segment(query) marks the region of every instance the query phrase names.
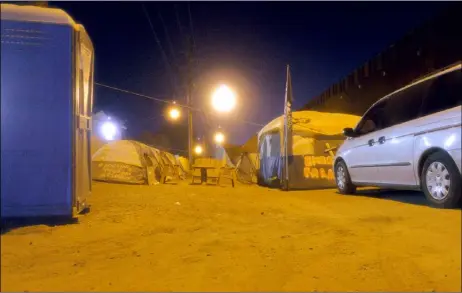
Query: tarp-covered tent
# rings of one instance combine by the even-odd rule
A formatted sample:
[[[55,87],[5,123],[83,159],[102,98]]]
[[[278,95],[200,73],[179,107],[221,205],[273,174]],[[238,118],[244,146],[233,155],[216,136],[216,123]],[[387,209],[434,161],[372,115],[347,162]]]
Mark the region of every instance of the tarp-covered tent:
[[[332,168],[332,161],[336,148],[344,141],[343,129],[347,127],[354,127],[360,120],[359,116],[335,113],[327,113],[311,111],[294,111],[292,114],[292,154],[289,158],[289,189],[305,189],[328,188],[335,186],[334,176]],[[258,133],[258,140],[260,160],[260,168],[259,175],[264,185],[273,186],[278,186],[282,178],[284,116],[280,116],[269,123]]]
[[[190,167],[189,160],[187,158],[177,155],[175,155],[175,157],[177,161],[181,168],[181,171],[185,173],[185,174],[189,173]]]
[[[181,178],[185,178],[186,176],[187,171],[185,170],[183,165],[185,162],[183,159],[183,163],[179,160],[179,156],[174,155],[168,152],[162,151],[161,153],[168,161],[172,166],[176,165],[179,166],[178,172],[180,177]],[[161,160],[162,163],[166,163],[165,162]]]
[[[152,167],[152,170],[157,170],[157,174],[153,174],[155,177],[159,177],[161,162],[161,152],[156,149],[135,141],[127,140],[121,140],[108,143],[103,146],[93,155],[92,162],[92,179],[102,181],[138,184],[144,184],[148,182],[148,174],[147,167]],[[169,158],[174,155],[169,154]]]
[[[240,157],[236,165],[236,169],[237,179],[242,183],[252,183],[256,184],[260,181],[258,179],[259,173],[259,164],[260,166],[259,157],[259,153],[253,153],[243,152]]]
[[[224,147],[219,145],[215,145],[214,148],[214,153],[213,158],[219,161],[221,161],[223,166],[227,166],[234,167],[234,163],[231,160],[227,153],[225,148]]]
[[[241,146],[237,145],[225,145],[224,148],[233,165],[236,165],[242,152],[241,150]]]
[[[234,165],[236,169],[237,178],[240,182],[245,183],[258,183],[259,156],[258,151],[258,140],[257,135],[253,135],[243,146],[231,146],[225,147],[226,152]]]

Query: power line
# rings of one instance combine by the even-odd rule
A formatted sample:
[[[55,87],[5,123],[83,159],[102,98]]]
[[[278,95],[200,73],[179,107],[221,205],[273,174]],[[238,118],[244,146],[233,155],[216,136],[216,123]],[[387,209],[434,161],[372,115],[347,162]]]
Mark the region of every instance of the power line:
[[[186,153],[189,151],[181,149],[169,148],[164,148],[164,149],[176,151]]]
[[[162,17],[160,11],[158,12],[158,16],[160,20],[164,30],[164,32],[166,36],[167,42],[169,46],[169,48],[173,58],[174,58],[174,62],[176,65],[175,59],[176,61],[176,56],[175,52],[173,48],[173,45],[171,41],[170,35]]]
[[[207,112],[199,108],[196,108],[189,106],[177,103],[172,102],[174,101],[154,97],[138,93],[132,91],[126,90],[111,86],[96,82],[94,84],[98,86],[104,87],[110,89],[128,94],[129,94],[145,98],[158,102],[166,104],[173,105],[183,108],[189,109],[193,111],[200,112],[204,113],[204,115],[207,113],[211,115],[215,114],[211,112]],[[264,126],[264,125],[250,121],[245,120],[241,119],[235,119],[234,121],[256,126]]]
[[[194,34],[193,23],[192,19],[192,15],[190,7],[190,5],[189,1],[187,5],[188,9],[189,20],[191,35],[193,44],[193,48],[194,48],[196,44],[195,45]]]
[[[241,120],[243,123],[256,126],[263,127],[266,125],[261,124],[246,120]]]
[[[190,35],[190,42],[192,54],[194,54],[195,56],[196,50],[196,44],[194,36],[194,31],[193,20],[192,16],[190,3],[188,1],[187,5],[189,21]],[[205,111],[201,111],[203,115],[201,116],[203,123],[207,125],[209,130],[210,129],[212,128],[211,123],[209,117]]]
[[[178,10],[177,4],[174,5],[174,6],[176,17],[177,23],[180,33],[181,36],[183,36],[183,31],[180,20]]]
[[[173,72],[172,68],[168,60],[168,58],[163,48],[156,32],[150,18],[147,10],[144,4],[142,3],[141,3],[144,13],[149,23],[152,32],[156,42],[161,52],[162,57],[166,65],[167,69],[169,72],[171,82],[174,89],[177,87],[175,79],[172,72]]]
[[[145,95],[137,93],[127,90],[122,89],[107,85],[101,83],[95,82],[94,84],[98,86],[105,87],[113,90],[122,92],[138,96],[150,99],[155,101],[169,104],[173,104],[173,102],[165,99],[157,98],[150,96]]]
[[[234,121],[241,122],[245,124],[253,125],[255,126],[264,127],[265,125],[258,123],[246,120],[240,118],[238,119],[234,119]],[[210,115],[214,116],[218,116],[218,114],[216,113],[209,112]]]
[[[147,123],[148,121],[157,120],[162,118],[166,119],[165,120],[169,118],[168,115],[163,114],[159,114],[159,115],[150,116],[146,118],[139,120]],[[174,123],[175,125],[179,125],[183,126],[187,124],[186,123],[182,121],[175,121]]]
[[[158,147],[160,146],[155,146],[151,144],[145,143],[144,144],[157,149],[160,150],[165,150],[169,151],[170,150],[180,152],[186,153],[188,152],[187,150],[172,148],[164,147],[162,146]]]

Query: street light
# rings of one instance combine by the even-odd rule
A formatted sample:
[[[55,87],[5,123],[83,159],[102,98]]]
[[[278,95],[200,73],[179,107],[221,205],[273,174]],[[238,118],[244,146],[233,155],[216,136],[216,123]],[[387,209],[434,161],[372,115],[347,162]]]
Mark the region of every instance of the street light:
[[[201,155],[203,151],[202,147],[199,145],[196,146],[194,152],[195,150],[196,155]]]
[[[107,121],[102,124],[101,129],[102,134],[105,140],[110,141],[114,140],[117,132],[117,128],[115,124],[114,123],[110,121]]]
[[[168,113],[170,118],[173,120],[177,120],[180,116],[180,111],[176,108],[171,108]]]
[[[217,132],[214,137],[215,142],[220,145],[224,142],[225,138],[224,134],[220,132]]]
[[[236,97],[234,93],[228,86],[224,85],[220,85],[213,94],[212,97],[212,105],[215,110],[219,112],[229,112],[234,109],[234,108],[236,104]]]

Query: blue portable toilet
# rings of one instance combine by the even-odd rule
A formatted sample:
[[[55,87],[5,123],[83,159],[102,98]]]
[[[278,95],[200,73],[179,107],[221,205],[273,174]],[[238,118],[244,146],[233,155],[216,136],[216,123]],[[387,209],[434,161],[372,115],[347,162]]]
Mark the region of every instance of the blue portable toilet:
[[[83,26],[78,24],[64,11],[57,9],[7,4],[1,4],[1,217],[71,216],[85,209],[88,196],[91,192],[91,159],[90,152],[91,118],[93,101],[94,51],[92,43]]]

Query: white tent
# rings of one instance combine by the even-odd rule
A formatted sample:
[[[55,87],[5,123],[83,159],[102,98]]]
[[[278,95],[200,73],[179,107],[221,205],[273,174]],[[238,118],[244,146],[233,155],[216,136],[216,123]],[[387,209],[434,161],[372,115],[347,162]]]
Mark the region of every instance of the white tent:
[[[92,162],[92,177],[94,180],[138,184],[144,184],[148,182],[148,176],[147,167],[153,167],[154,171],[161,163],[160,157],[161,152],[156,149],[135,141],[125,140],[120,140],[105,144],[93,155]]]

